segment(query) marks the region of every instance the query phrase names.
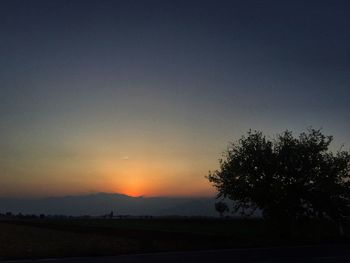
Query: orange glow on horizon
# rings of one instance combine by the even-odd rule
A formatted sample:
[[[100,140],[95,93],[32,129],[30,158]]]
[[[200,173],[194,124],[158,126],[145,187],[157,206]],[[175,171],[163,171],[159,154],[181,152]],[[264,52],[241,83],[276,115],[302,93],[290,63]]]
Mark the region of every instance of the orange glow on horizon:
[[[101,168],[101,173],[106,175],[106,179],[108,182],[108,189],[113,189],[112,192],[123,194],[134,197],[143,196],[151,197],[152,196],[176,196],[180,197],[191,196],[211,196],[215,195],[215,191],[201,173],[197,180],[193,180],[193,170],[190,175],[184,166],[169,164],[169,163],[164,164],[159,162],[141,161],[128,161],[130,160],[117,163],[112,161],[105,163]]]

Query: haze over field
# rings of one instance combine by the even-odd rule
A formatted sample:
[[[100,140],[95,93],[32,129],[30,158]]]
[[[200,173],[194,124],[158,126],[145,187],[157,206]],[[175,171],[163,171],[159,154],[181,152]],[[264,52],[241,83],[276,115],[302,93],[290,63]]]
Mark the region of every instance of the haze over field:
[[[35,199],[5,198],[0,198],[0,213],[6,213],[10,211],[15,215],[20,213],[24,215],[38,214],[53,215],[80,216],[90,215],[91,216],[99,216],[108,215],[111,211],[116,216],[186,216],[220,216],[214,209],[215,198],[182,198],[160,197],[133,197],[119,194],[97,193],[95,194],[75,196],[56,197]]]
[[[121,193],[132,196],[213,197],[216,192],[205,177],[209,170],[218,169],[218,160],[230,141],[237,139],[249,129],[258,129],[271,136],[286,129],[298,133],[310,126],[323,129],[323,133],[335,135],[335,151],[343,144],[347,150],[350,146],[350,29],[349,1],[276,1],[216,1],[194,0],[155,1],[63,0],[57,1],[37,0],[33,1],[5,0],[0,3],[0,196],[25,198],[89,194],[97,192]]]

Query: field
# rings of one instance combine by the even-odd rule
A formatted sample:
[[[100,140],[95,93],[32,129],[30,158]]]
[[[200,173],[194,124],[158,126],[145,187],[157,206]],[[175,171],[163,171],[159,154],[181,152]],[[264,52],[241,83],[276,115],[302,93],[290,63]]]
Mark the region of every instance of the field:
[[[0,221],[0,259],[40,258],[78,256],[96,256],[161,251],[191,250],[223,248],[272,246],[288,244],[298,244],[348,242],[348,238],[339,239],[336,227],[325,222],[316,224],[312,223],[305,224],[293,238],[283,236],[275,231],[260,220],[241,220],[193,219],[66,219],[62,220],[46,219],[11,220]],[[345,227],[346,235],[350,234],[349,229]]]

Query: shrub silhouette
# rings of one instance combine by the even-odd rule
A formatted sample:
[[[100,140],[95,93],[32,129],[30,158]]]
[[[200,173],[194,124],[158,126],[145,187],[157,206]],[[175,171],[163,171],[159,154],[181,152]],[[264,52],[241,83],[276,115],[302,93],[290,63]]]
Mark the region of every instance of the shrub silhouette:
[[[221,216],[222,218],[224,213],[229,211],[228,205],[225,203],[221,201],[220,201],[216,203],[215,204],[215,210],[220,214],[220,218]]]

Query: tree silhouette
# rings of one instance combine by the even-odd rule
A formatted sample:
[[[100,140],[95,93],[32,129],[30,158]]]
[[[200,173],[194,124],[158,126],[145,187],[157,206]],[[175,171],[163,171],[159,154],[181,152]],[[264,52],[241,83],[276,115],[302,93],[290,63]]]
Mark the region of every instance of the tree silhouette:
[[[328,149],[334,137],[323,135],[320,130],[311,129],[302,133],[297,137],[293,137],[292,132],[286,131],[279,135],[274,139],[270,140],[259,131],[251,131],[235,143],[231,143],[220,161],[220,169],[209,173],[208,180],[218,189],[218,197],[226,197],[234,201],[233,205],[234,211],[249,216],[257,209],[261,210],[264,218],[292,223],[301,218],[327,218],[340,223],[343,218],[349,215],[350,185],[350,152],[338,150],[335,154]]]
[[[225,203],[221,201],[220,201],[216,203],[215,202],[215,207],[216,211],[220,214],[220,217],[223,217],[223,214],[228,211],[229,211],[228,205]]]

